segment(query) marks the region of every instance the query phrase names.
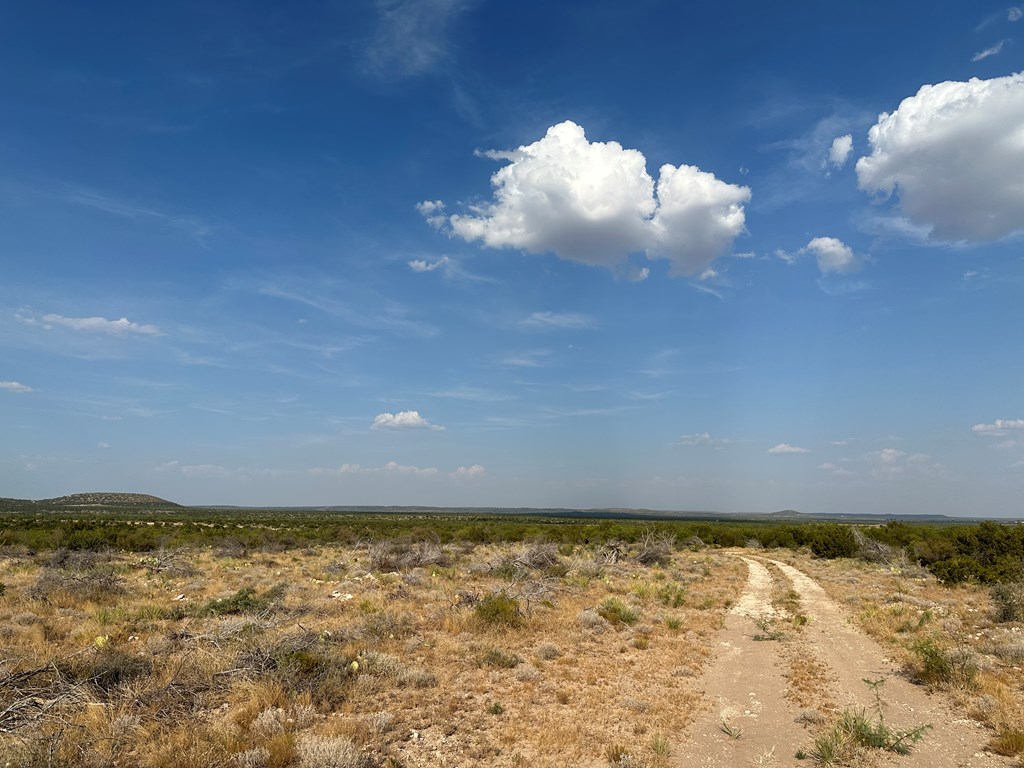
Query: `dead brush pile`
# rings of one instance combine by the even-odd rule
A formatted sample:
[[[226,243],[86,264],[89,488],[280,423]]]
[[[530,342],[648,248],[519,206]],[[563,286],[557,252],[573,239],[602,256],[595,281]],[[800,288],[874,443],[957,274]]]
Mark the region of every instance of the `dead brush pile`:
[[[635,743],[649,752],[647,732],[680,733],[700,697],[691,677],[710,654],[710,640],[744,581],[735,559],[693,554],[649,566],[632,556],[612,565],[581,548],[568,560],[552,544],[494,545],[456,550],[422,537],[357,546],[265,552],[257,550],[173,550],[148,556],[57,554],[0,560],[0,731],[0,764],[31,768],[90,768],[121,765],[142,768],[308,768],[437,764],[440,754],[468,766],[553,766],[598,761],[612,743]],[[593,614],[605,631],[594,631],[576,617]],[[666,584],[686,598],[663,600]],[[600,616],[602,609],[622,619],[614,624]]]

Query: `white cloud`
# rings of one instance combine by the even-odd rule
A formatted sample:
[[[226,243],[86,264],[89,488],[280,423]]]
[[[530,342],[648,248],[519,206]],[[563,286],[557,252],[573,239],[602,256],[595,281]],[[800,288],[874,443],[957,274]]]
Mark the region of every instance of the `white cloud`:
[[[820,470],[825,471],[834,476],[852,476],[857,473],[846,469],[836,464],[830,462],[826,462],[816,467]]]
[[[1008,10],[1007,17],[1010,22],[1014,22],[1018,21],[1022,18],[1024,18],[1024,7],[1010,7]]]
[[[972,79],[967,82],[948,81],[922,87],[915,96],[904,99],[894,113],[882,113],[868,135],[872,153],[857,160],[856,168],[860,189],[887,197],[898,193],[902,213],[914,224],[929,226],[932,239],[976,242],[997,240],[1024,227],[1024,196],[1021,185],[1024,166],[1024,73],[986,80]]]
[[[468,467],[460,466],[454,472],[450,473],[450,476],[456,479],[470,479],[480,477],[486,474],[486,469],[477,463]]]
[[[358,464],[345,463],[336,468],[312,468],[307,471],[315,475],[362,475],[384,473],[393,473],[423,477],[438,475],[438,469],[434,467],[421,467],[400,464],[394,461],[390,461],[380,467],[362,467]]]
[[[790,445],[786,443],[780,443],[775,446],[767,450],[767,453],[776,455],[797,454],[805,454],[810,452],[810,450],[800,447]]]
[[[844,446],[848,445],[849,441],[848,439],[837,440],[829,441],[829,444],[835,446]]]
[[[443,426],[432,424],[421,416],[418,411],[404,411],[394,414],[385,412],[377,415],[374,419],[372,429],[390,429],[394,430],[415,429],[424,429],[436,431],[441,431],[445,429]]]
[[[853,271],[860,267],[861,261],[854,253],[851,248],[838,239],[830,237],[815,237],[802,249],[815,255],[819,269],[823,274],[831,272],[843,273]]]
[[[996,44],[977,53],[972,57],[971,62],[977,62],[993,56],[998,55],[1002,50],[1007,40],[999,40]]]
[[[976,434],[986,436],[1005,436],[1010,430],[1024,429],[1024,419],[996,419],[993,423],[987,424],[983,423],[975,424],[971,429]]]
[[[834,139],[829,150],[828,159],[829,164],[838,169],[844,167],[853,149],[853,141],[851,133],[838,137]]]
[[[416,76],[434,71],[452,59],[449,40],[450,28],[459,15],[473,6],[471,0],[377,0],[378,24],[376,35],[365,52],[365,64],[370,72],[382,78],[393,79]]]
[[[549,364],[553,354],[551,350],[529,350],[521,352],[515,353],[508,355],[501,360],[501,363],[506,366],[527,368],[535,368],[542,367]]]
[[[23,384],[17,381],[0,381],[0,390],[16,393],[26,393],[34,391],[32,387]]]
[[[97,443],[97,448],[105,450],[111,448],[110,444],[104,441],[101,441]]]
[[[730,442],[726,439],[713,437],[707,432],[702,433],[684,434],[673,444],[677,446],[721,446]]]
[[[435,261],[429,262],[423,259],[416,259],[408,261],[408,266],[415,272],[431,272],[440,268],[444,267],[449,264],[450,260],[448,256],[444,256]]]
[[[101,317],[67,317],[55,314],[47,314],[38,319],[33,317],[16,314],[15,318],[26,325],[39,326],[49,331],[56,326],[64,327],[77,331],[101,333],[116,335],[134,334],[148,336],[159,336],[164,334],[157,326],[139,323],[131,321],[124,317],[116,320],[112,320]]]
[[[579,313],[562,313],[547,311],[534,312],[527,318],[521,321],[521,325],[531,328],[544,329],[587,329],[592,328],[597,324],[591,316]]]
[[[629,253],[644,252],[648,257],[669,259],[673,275],[697,274],[727,249],[744,230],[744,205],[750,198],[749,188],[726,183],[694,166],[662,165],[656,185],[646,169],[646,157],[636,149],[625,149],[616,142],[589,142],[581,126],[567,121],[549,128],[544,138],[513,151],[481,153],[488,157],[509,162],[492,176],[494,201],[469,208],[470,213],[449,215],[446,227],[456,236],[494,248],[517,248],[533,253],[552,252],[563,259],[620,270],[626,264]],[[420,210],[434,227],[442,202],[420,203]]]
[[[650,269],[647,267],[638,268],[632,266],[627,273],[627,279],[633,282],[644,282],[650,275]]]

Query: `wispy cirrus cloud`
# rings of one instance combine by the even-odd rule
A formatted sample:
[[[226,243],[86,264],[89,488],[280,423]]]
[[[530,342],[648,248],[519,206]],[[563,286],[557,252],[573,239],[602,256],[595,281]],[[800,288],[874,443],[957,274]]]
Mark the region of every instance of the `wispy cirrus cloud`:
[[[195,216],[170,213],[148,205],[129,201],[93,190],[81,188],[75,188],[60,196],[64,201],[103,212],[108,214],[138,221],[148,221],[179,230],[203,243],[212,232],[212,227],[201,219]]]
[[[532,313],[519,324],[530,329],[552,329],[575,330],[590,329],[596,327],[596,320],[590,316],[582,313],[566,312],[538,311]]]
[[[7,380],[3,381],[0,381],[0,390],[15,393],[28,393],[34,391],[32,387],[13,380]]]
[[[672,445],[678,446],[720,447],[729,443],[729,439],[711,437],[713,436],[709,432],[686,434],[680,436]]]
[[[376,5],[378,16],[376,34],[364,52],[364,65],[367,72],[382,79],[395,80],[427,74],[440,68],[454,60],[450,30],[459,17],[475,5],[474,0],[377,0]]]
[[[1002,50],[1007,41],[1005,39],[999,41],[993,45],[974,54],[971,59],[972,62],[978,62],[990,57],[998,55]]]

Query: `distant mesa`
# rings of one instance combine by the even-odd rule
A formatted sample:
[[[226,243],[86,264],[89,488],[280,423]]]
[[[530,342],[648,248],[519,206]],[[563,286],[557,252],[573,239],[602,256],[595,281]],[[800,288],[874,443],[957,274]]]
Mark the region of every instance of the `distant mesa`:
[[[90,493],[79,493],[48,499],[41,500],[36,503],[69,507],[112,506],[149,507],[179,507],[180,505],[149,494],[114,492],[94,492]]]

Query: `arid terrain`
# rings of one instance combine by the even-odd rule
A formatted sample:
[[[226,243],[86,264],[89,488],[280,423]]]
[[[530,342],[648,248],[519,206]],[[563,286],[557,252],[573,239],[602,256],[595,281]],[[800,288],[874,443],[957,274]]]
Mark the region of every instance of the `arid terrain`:
[[[601,766],[861,765],[1024,766],[1024,636],[1019,616],[1008,622],[983,586],[944,587],[917,565],[818,559],[800,551],[690,547],[654,535],[628,546],[440,544],[428,538],[274,551],[201,548],[130,554],[7,549],[0,557],[0,754],[9,766],[207,766],[329,768],[356,766]]]

